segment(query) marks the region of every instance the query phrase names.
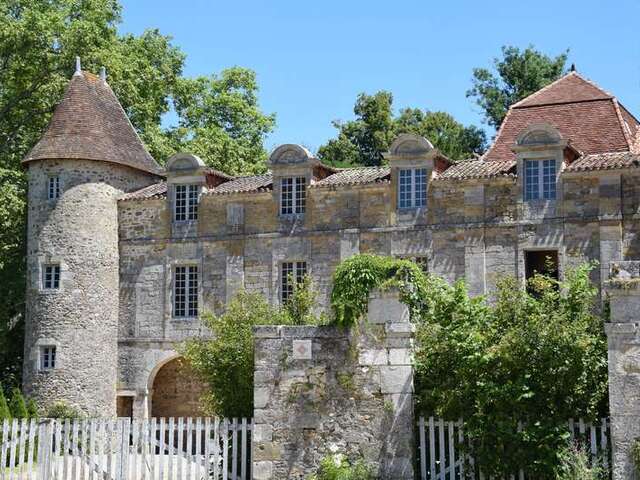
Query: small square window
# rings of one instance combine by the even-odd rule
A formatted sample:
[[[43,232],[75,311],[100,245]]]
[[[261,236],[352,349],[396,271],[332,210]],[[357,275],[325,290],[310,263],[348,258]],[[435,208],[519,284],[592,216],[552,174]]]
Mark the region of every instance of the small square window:
[[[58,176],[53,176],[48,178],[47,192],[47,196],[48,200],[55,200],[59,198],[60,194],[60,180]]]
[[[43,277],[42,282],[43,289],[50,290],[60,289],[60,264],[46,264],[43,266],[42,273]]]
[[[40,353],[39,366],[41,370],[50,370],[55,368],[56,364],[56,346],[40,346]]]

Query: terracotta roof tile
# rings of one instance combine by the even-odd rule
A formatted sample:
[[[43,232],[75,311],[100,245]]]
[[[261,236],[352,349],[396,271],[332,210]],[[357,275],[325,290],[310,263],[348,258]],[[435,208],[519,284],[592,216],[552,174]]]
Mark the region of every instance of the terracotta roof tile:
[[[50,123],[44,135],[23,160],[23,162],[45,159],[81,159],[113,162],[144,171],[158,174],[162,171],[159,166],[147,151],[115,95],[107,83],[96,76],[87,72],[72,77],[61,103],[56,107]]]
[[[221,194],[244,193],[258,192],[271,190],[272,186],[272,176],[270,172],[262,175],[239,177],[221,184],[207,193],[210,195]]]
[[[333,174],[311,185],[318,188],[342,185],[355,185],[381,182],[387,180],[390,174],[390,167],[364,167],[362,168],[349,168],[340,170]]]
[[[122,200],[150,199],[151,198],[162,198],[166,197],[167,190],[167,186],[166,182],[160,182],[146,187],[136,191],[125,194],[121,199]]]
[[[564,171],[570,172],[613,169],[638,167],[640,164],[640,154],[629,152],[612,152],[605,153],[586,155],[579,158],[566,167]]]
[[[439,175],[438,179],[446,180],[451,179],[455,180],[470,179],[492,178],[502,176],[515,176],[516,161],[511,160],[503,162],[497,161],[489,162],[481,160],[470,160],[458,162],[447,169]]]
[[[571,72],[520,101],[512,105],[512,108],[520,108],[545,105],[567,103],[572,103],[597,100],[612,99],[612,95],[606,92],[590,81],[582,77],[576,72]]]

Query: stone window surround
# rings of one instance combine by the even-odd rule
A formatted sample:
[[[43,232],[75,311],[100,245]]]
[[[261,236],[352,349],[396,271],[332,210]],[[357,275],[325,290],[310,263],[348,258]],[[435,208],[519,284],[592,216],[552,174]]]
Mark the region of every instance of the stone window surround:
[[[68,276],[68,267],[61,257],[45,255],[40,255],[38,258],[38,273],[36,281],[37,283],[37,288],[40,294],[57,294],[63,291],[65,286],[65,281]],[[49,265],[59,265],[60,269],[59,288],[44,288],[44,268]]]
[[[306,210],[306,192],[308,184],[307,176],[303,175],[297,175],[295,176],[283,176],[278,179],[280,188],[279,203],[279,215],[282,217],[302,217]],[[287,198],[290,202],[291,213],[283,213],[285,196],[283,186],[284,180],[288,180],[291,182],[289,195]]]
[[[558,280],[561,281],[564,279],[564,266],[566,263],[566,258],[565,247],[561,239],[558,243],[530,246],[526,244],[519,245],[517,250],[518,260],[517,258],[518,265],[517,272],[519,281],[522,285],[526,285],[526,252],[543,251],[556,251],[558,260]]]
[[[169,260],[167,264],[167,269],[168,273],[167,278],[167,284],[166,307],[168,313],[168,317],[171,321],[181,323],[198,320],[200,315],[203,310],[203,261],[196,259],[179,259],[177,260]],[[190,316],[178,317],[174,316],[174,296],[175,292],[174,287],[174,274],[176,266],[198,266],[198,291],[197,295],[198,301],[198,316]]]
[[[397,211],[400,219],[402,219],[403,214],[408,214],[412,218],[417,213],[427,212],[427,205],[417,207],[399,208],[399,174],[400,170],[407,170],[426,169],[426,192],[428,200],[430,184],[433,177],[433,158],[416,158],[414,159],[393,159],[390,163],[391,184],[395,191],[391,198],[393,210]]]
[[[532,215],[538,217],[542,211],[542,216],[555,216],[560,213],[556,211],[557,206],[562,204],[563,194],[561,176],[565,166],[564,155],[565,149],[568,145],[568,141],[563,139],[553,126],[545,124],[533,124],[524,129],[519,135],[513,150],[516,154],[517,185],[519,194],[517,201],[519,209],[523,213],[523,217],[528,217]],[[552,200],[525,200],[524,177],[524,164],[525,160],[533,161],[556,160],[556,198]],[[529,144],[525,143],[530,136],[536,133],[541,133],[549,139],[549,143],[541,144]],[[542,176],[542,167],[539,172]]]
[[[57,345],[40,345],[38,349],[38,369],[41,371],[45,371],[54,370],[57,366]],[[50,365],[45,367],[45,357],[47,353],[48,349],[49,358],[48,358]]]
[[[62,194],[62,183],[61,178],[59,173],[48,173],[47,177],[45,189],[45,194],[46,198],[49,203],[53,204],[57,203],[57,202]],[[51,197],[51,183],[53,180],[57,180],[57,185],[54,187],[56,195]]]
[[[43,337],[36,340],[34,344],[34,348],[30,349],[30,353],[29,360],[32,365],[33,370],[42,374],[48,374],[53,372],[62,368],[64,364],[60,354],[60,343],[55,339],[48,337]],[[43,347],[54,347],[56,351],[55,368],[45,369],[41,369],[41,352]]]
[[[172,185],[173,196],[172,207],[172,219],[173,223],[196,223],[198,219],[198,208],[200,203],[200,199],[203,190],[201,186],[195,183],[179,182]],[[177,186],[186,187],[184,194],[185,194],[184,201],[184,211],[185,219],[181,220],[177,220],[176,218],[178,214],[177,210],[178,206],[177,199]],[[191,188],[194,188],[197,192],[195,206],[191,202]],[[196,217],[192,219],[188,217],[192,214]]]
[[[305,197],[305,212],[308,206],[309,192],[308,190],[313,178],[312,169],[307,165],[302,165],[288,166],[287,169],[280,167],[275,171],[273,173],[273,179],[272,183],[273,187],[273,198],[277,206],[277,214],[279,219],[286,222],[301,220],[305,218],[305,213],[300,213],[286,214],[281,213],[281,198],[282,200],[281,183],[282,179],[287,178],[305,177],[305,188],[306,192]]]

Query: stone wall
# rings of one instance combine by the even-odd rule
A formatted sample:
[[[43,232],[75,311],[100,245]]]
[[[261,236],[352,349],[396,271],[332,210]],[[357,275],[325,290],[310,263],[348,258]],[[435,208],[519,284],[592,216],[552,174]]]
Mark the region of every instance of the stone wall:
[[[61,400],[92,415],[114,416],[116,407],[117,343],[119,282],[118,227],[117,198],[125,191],[135,190],[155,181],[155,177],[121,166],[102,162],[75,160],[50,160],[29,163],[28,236],[24,378],[25,393],[44,407]],[[44,290],[42,283],[42,267],[48,263],[59,264],[61,268],[60,289]],[[40,370],[39,365],[39,351],[44,346],[56,346],[56,364],[53,370]],[[47,200],[47,179],[54,175],[60,178],[61,197],[54,201]]]
[[[283,479],[302,480],[315,471],[321,460],[328,455],[341,454],[371,462],[381,479],[413,479],[414,451],[413,435],[412,330],[406,307],[398,301],[397,292],[373,295],[369,304],[368,322],[351,331],[330,327],[256,327],[253,455],[255,480]]]
[[[631,457],[631,449],[636,439],[640,437],[640,260],[611,263],[611,278],[607,283],[607,292],[610,300],[611,322],[606,325],[608,341],[609,396],[613,453],[613,480],[627,480],[637,478],[636,468]]]

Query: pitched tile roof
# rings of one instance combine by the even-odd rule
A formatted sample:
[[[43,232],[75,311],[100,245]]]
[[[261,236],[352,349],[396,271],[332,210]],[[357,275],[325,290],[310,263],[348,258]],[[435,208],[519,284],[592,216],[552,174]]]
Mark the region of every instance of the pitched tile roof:
[[[502,161],[497,161],[489,162],[478,159],[476,160],[469,160],[458,162],[450,167],[438,176],[438,179],[449,180],[492,178],[502,176],[515,176],[516,163],[514,160]]]
[[[585,155],[579,158],[566,167],[564,171],[571,172],[594,170],[603,170],[636,167],[640,166],[640,154],[629,152],[613,152],[607,153]]]
[[[390,173],[390,167],[374,167],[352,168],[342,169],[331,175],[319,181],[315,182],[312,186],[318,188],[342,185],[353,185],[373,183],[378,183],[389,179]]]
[[[159,174],[162,170],[145,148],[123,109],[109,85],[98,77],[88,72],[73,75],[61,102],[56,108],[46,132],[40,140],[26,156],[23,162],[45,159],[82,159],[112,162],[150,173]]]
[[[167,184],[163,181],[146,187],[136,191],[126,194],[120,199],[123,200],[147,199],[154,198],[162,198],[166,197],[167,189]]]
[[[271,190],[272,186],[272,176],[270,172],[265,174],[252,176],[239,177],[221,184],[215,188],[210,190],[207,194],[221,194],[244,193],[258,192]]]
[[[573,148],[587,155],[608,152],[628,151],[632,149],[640,124],[615,98],[575,72],[572,72],[512,106],[509,110],[500,128],[492,145],[482,158],[488,161],[505,161],[515,159],[515,154],[512,150],[518,136],[527,126],[537,123],[548,123],[555,127],[565,139],[569,140]]]

